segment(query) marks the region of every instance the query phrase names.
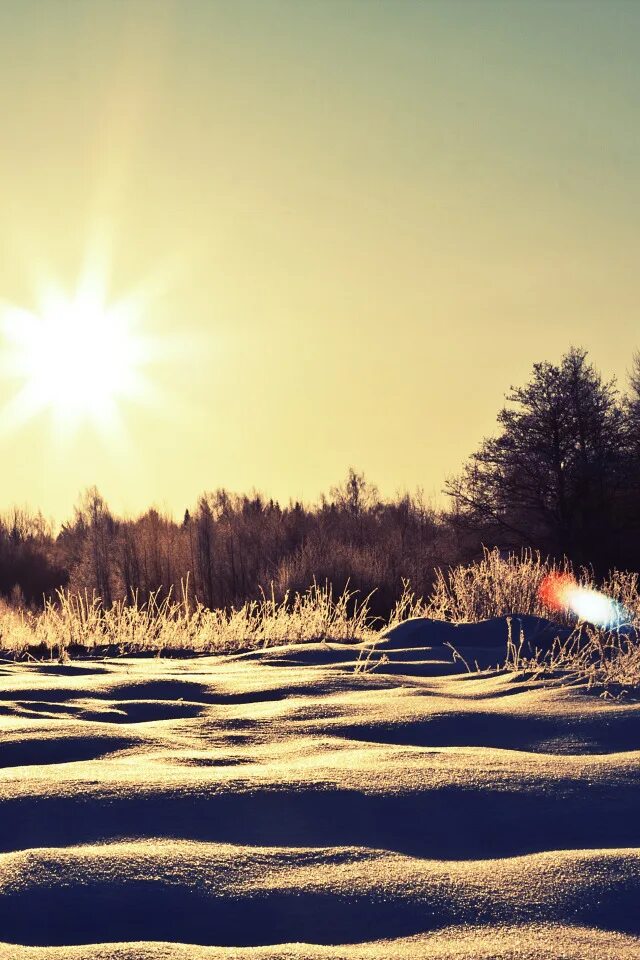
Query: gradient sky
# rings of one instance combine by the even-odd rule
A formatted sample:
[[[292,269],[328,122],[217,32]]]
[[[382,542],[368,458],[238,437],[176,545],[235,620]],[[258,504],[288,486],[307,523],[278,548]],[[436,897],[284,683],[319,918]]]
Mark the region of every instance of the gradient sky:
[[[137,512],[154,503],[179,515],[203,489],[262,490],[270,496],[312,499],[342,478],[351,464],[364,471],[387,494],[420,486],[432,496],[492,428],[509,384],[525,382],[534,360],[557,360],[571,344],[584,346],[604,373],[624,377],[640,338],[637,326],[640,176],[640,5],[630,2],[543,2],[303,0],[292,2],[2,0],[0,15],[0,300],[34,310],[37,287],[48,274],[72,291],[89,251],[99,247],[110,258],[110,298],[116,299],[143,282],[155,286],[142,320],[148,336],[165,345],[164,356],[146,367],[163,404],[122,406],[126,435],[115,440],[86,425],[61,446],[47,412],[0,436],[0,509],[27,502],[58,519],[68,515],[82,487],[96,483],[116,511]],[[15,381],[1,380],[0,407],[15,393]]]

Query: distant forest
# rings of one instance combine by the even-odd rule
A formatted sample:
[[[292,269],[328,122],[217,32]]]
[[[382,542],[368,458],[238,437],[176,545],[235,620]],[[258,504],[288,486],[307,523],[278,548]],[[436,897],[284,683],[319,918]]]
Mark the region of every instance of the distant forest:
[[[372,592],[371,612],[386,617],[408,581],[417,596],[428,596],[436,567],[469,562],[481,555],[483,545],[512,551],[528,546],[556,559],[566,557],[601,574],[614,567],[640,571],[640,357],[634,357],[627,390],[621,392],[614,381],[605,381],[581,349],[571,348],[559,364],[537,363],[526,386],[512,387],[498,416],[495,435],[481,442],[459,475],[446,480],[447,508],[436,510],[418,492],[384,500],[366,477],[351,467],[345,480],[312,506],[294,502],[284,506],[259,494],[236,495],[222,489],[206,493],[178,521],[153,509],[134,519],[117,517],[95,487],[83,494],[72,518],[55,534],[42,516],[16,507],[0,518],[0,597],[14,605],[38,606],[59,588],[97,593],[107,607],[116,600],[136,597],[143,603],[152,593],[180,595],[185,584],[191,597],[211,608],[226,608],[273,591],[278,598],[328,580],[339,593],[347,585],[362,598]]]

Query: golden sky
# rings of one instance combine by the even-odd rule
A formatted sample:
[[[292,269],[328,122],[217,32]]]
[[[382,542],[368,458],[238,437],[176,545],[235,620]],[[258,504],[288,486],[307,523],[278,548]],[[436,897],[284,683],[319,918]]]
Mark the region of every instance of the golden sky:
[[[492,426],[509,384],[525,381],[534,360],[557,360],[570,344],[583,345],[603,372],[625,377],[637,336],[640,108],[640,6],[633,3],[367,0],[178,0],[2,0],[0,13],[0,308],[27,322],[37,331],[49,290],[57,285],[62,305],[93,275],[102,297],[91,353],[134,352],[147,385],[114,400],[119,429],[92,414],[92,391],[109,385],[110,366],[73,378],[77,366],[68,323],[25,369],[16,367],[6,329],[0,342],[0,509],[27,502],[63,519],[84,486],[96,483],[115,510],[135,512],[155,504],[180,514],[203,489],[226,488],[311,500],[342,478],[352,463],[388,493],[418,486],[435,495]],[[133,302],[135,335],[110,343],[111,305]],[[16,394],[28,378],[41,407],[16,419]]]

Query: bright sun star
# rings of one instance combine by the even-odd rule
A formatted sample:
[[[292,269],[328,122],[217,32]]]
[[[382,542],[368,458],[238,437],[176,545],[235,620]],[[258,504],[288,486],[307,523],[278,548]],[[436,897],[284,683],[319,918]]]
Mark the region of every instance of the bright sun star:
[[[138,330],[142,310],[139,298],[131,296],[111,304],[106,302],[103,284],[88,276],[82,279],[74,295],[70,297],[58,288],[50,287],[41,293],[38,311],[32,312],[13,306],[0,309],[0,333],[2,337],[3,368],[6,375],[20,382],[18,390],[4,411],[4,426],[14,427],[49,409],[60,432],[68,434],[83,423],[88,423],[108,432],[116,428],[120,401],[141,398],[150,388],[141,368],[151,359],[151,344]]]

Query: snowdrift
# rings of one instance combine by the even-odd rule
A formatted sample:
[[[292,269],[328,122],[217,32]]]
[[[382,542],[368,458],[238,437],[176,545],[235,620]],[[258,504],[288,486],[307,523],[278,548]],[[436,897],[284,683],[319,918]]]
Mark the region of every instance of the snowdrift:
[[[453,644],[467,660],[495,666],[504,656],[508,624],[504,618],[462,627],[418,619],[401,624],[370,647],[321,643],[283,646],[236,656],[0,666],[0,960],[116,960],[185,958],[370,958],[640,958],[640,702],[606,702],[579,687],[517,681],[498,671],[470,675],[447,644]],[[519,617],[527,640],[540,647],[559,633],[547,621]]]

